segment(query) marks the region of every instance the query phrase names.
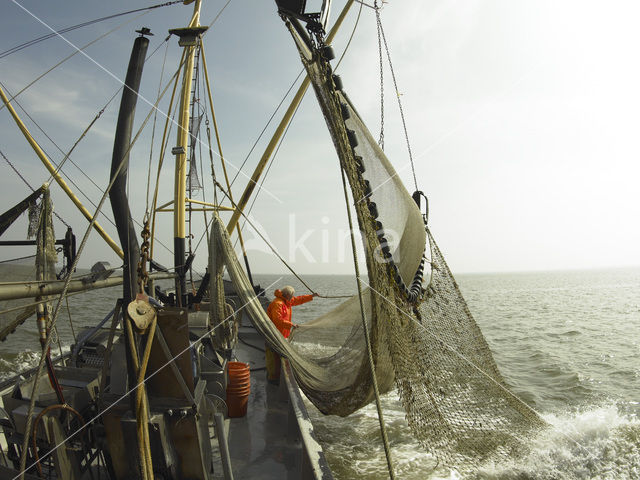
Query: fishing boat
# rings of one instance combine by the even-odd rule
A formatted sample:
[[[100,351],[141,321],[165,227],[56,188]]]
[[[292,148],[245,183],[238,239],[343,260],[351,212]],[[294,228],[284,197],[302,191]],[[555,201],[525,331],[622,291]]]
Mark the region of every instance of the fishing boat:
[[[8,226],[29,209],[34,239],[19,244],[36,248],[34,267],[0,286],[0,299],[24,302],[4,309],[3,333],[32,327],[35,314],[42,355],[37,366],[4,383],[1,389],[0,478],[176,478],[192,479],[271,478],[330,479],[333,475],[314,433],[302,395],[325,415],[347,416],[372,402],[376,404],[390,478],[395,477],[379,395],[397,387],[410,428],[429,453],[472,469],[482,461],[515,456],[523,450],[523,439],[546,424],[531,408],[510,392],[429,229],[426,196],[417,188],[409,193],[347,94],[349,89],[335,72],[334,36],[354,1],[348,0],[331,27],[331,1],[324,1],[318,11],[308,11],[305,2],[278,0],[275,7],[305,69],[306,76],[241,195],[234,197],[214,110],[204,45],[209,26],[200,22],[201,0],[191,0],[192,15],[185,27],[171,28],[165,42],[177,40],[181,56],[176,69],[161,77],[156,100],[144,99],[149,110],[137,131],[133,128],[144,66],[159,47],[149,53],[151,29],[138,28],[121,94],[108,184],[93,212],[84,207],[61,176],[62,166],[95,123],[94,119],[56,165],[18,115],[19,92],[1,91],[5,108],[54,181],[89,220],[89,227],[78,241],[72,228],[58,241],[53,230],[52,183],[48,182],[6,212],[1,221]],[[257,285],[253,279],[240,224],[254,225],[245,208],[254,197],[271,156],[309,85],[313,88],[338,158],[339,176],[348,221],[357,293],[330,311],[296,329],[290,342],[281,335],[265,311],[273,285]],[[71,293],[123,285],[111,311],[77,333],[70,350],[53,359],[51,352],[65,300]],[[147,176],[147,206],[143,218],[133,218],[129,203],[129,165],[145,129],[163,119],[155,187],[150,170]],[[77,275],[77,265],[94,230],[123,261],[120,269],[98,261],[88,274]],[[173,213],[172,266],[166,267],[158,259],[160,213]],[[284,358],[279,386],[268,384],[263,372],[265,343]],[[207,270],[199,279],[194,266],[196,233],[208,242]],[[112,239],[98,220],[108,197],[119,240]],[[213,196],[196,199],[205,182],[199,159],[210,160]],[[167,201],[160,173],[173,155],[173,198]],[[255,227],[273,257],[290,265]],[[56,244],[65,257],[63,271],[56,270]],[[243,263],[239,260],[232,238],[237,238]],[[308,348],[320,344],[323,352]]]

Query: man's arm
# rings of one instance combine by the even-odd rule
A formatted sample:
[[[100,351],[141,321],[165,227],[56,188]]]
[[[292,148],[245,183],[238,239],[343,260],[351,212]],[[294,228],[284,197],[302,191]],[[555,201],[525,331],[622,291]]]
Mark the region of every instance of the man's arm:
[[[315,294],[313,295],[304,295],[293,297],[290,302],[292,306],[295,306],[303,304],[312,301]]]

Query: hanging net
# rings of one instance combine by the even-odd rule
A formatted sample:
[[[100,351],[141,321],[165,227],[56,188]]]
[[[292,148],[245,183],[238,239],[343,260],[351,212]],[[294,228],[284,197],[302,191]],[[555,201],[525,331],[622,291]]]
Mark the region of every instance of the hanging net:
[[[43,187],[0,216],[1,234],[27,210],[29,217],[27,237],[36,239],[36,254],[8,260],[0,261],[0,275],[5,283],[19,284],[23,282],[32,282],[38,280],[54,280],[57,257],[52,219],[53,206],[47,189]],[[36,312],[35,298],[21,298],[0,300],[0,341],[3,341],[31,316]],[[37,204],[37,198],[42,195],[42,200]]]
[[[190,127],[190,134],[189,173],[187,177],[187,191],[194,195],[195,195],[203,188],[197,172],[196,151],[196,147],[199,143],[198,136],[199,136],[200,126],[203,116],[202,114],[193,118]]]
[[[322,45],[316,47],[300,28],[287,22],[313,86],[349,184],[353,203],[365,248],[368,282],[364,295],[366,324],[370,334],[376,376],[381,393],[396,387],[406,412],[409,425],[416,438],[433,454],[450,463],[473,466],[485,460],[509,457],[522,450],[533,430],[545,424],[537,414],[508,390],[482,334],[475,322],[442,255],[428,229],[418,208],[333,75]],[[224,263],[256,327],[278,352],[289,359],[300,387],[322,413],[345,416],[371,402],[374,396],[358,298],[354,297],[328,313],[296,329],[291,344],[281,336],[262,308],[236,257],[222,222],[216,216],[211,243],[211,257]],[[210,271],[221,271],[219,265],[210,265]],[[428,238],[430,251],[424,252]]]

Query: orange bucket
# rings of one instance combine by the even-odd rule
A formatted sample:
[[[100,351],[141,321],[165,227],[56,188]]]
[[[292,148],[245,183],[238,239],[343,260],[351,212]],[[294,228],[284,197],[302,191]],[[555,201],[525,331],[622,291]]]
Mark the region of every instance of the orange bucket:
[[[249,364],[244,363],[240,362],[228,362],[228,373],[230,382],[233,382],[233,379],[238,378],[249,378],[250,376]]]
[[[251,381],[249,364],[238,362],[228,362],[228,382],[226,396],[229,417],[236,418],[246,416],[248,404],[248,399],[250,392],[250,385]]]
[[[231,394],[228,391],[227,396],[228,417],[233,418],[238,418],[243,417],[246,415],[248,407],[248,400],[249,394],[239,395],[238,396]]]

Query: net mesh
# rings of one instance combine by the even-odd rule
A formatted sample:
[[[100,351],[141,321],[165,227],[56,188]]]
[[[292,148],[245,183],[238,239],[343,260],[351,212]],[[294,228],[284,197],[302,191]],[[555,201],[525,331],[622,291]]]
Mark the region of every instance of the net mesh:
[[[28,256],[0,262],[0,273],[4,282],[18,283],[39,280],[52,280],[56,278],[55,267],[57,260],[57,253],[55,247],[55,237],[52,219],[53,206],[47,189],[43,189],[43,196],[40,202],[36,204],[35,197],[29,202],[29,217],[27,237],[36,237],[36,255]],[[36,306],[33,298],[22,298],[20,299],[9,299],[0,301],[0,341],[4,341],[7,337],[36,312]]]
[[[428,450],[446,462],[472,467],[485,460],[509,457],[522,450],[530,433],[545,424],[537,414],[508,390],[482,334],[474,320],[444,259],[413,200],[345,94],[336,89],[330,65],[322,57],[320,48],[307,51],[307,44],[289,24],[322,110],[349,184],[360,231],[364,241],[368,280],[364,296],[366,325],[370,334],[376,378],[382,393],[396,386],[412,432]],[[371,374],[364,338],[358,297],[351,298],[330,312],[296,329],[291,344],[281,336],[262,308],[234,252],[222,222],[216,217],[210,248],[218,258],[222,258],[255,326],[278,352],[289,359],[300,387],[319,410],[326,414],[347,415],[373,401]],[[427,286],[423,285],[424,255],[428,238],[431,258]],[[323,349],[310,350],[305,346],[319,343]]]
[[[35,313],[35,306],[29,304],[33,304],[33,299],[29,298],[24,299],[10,300],[0,300],[0,341],[4,341],[20,325]],[[36,278],[35,255],[17,259],[7,260],[0,263],[0,273],[5,280],[14,282],[23,281],[32,281]]]

